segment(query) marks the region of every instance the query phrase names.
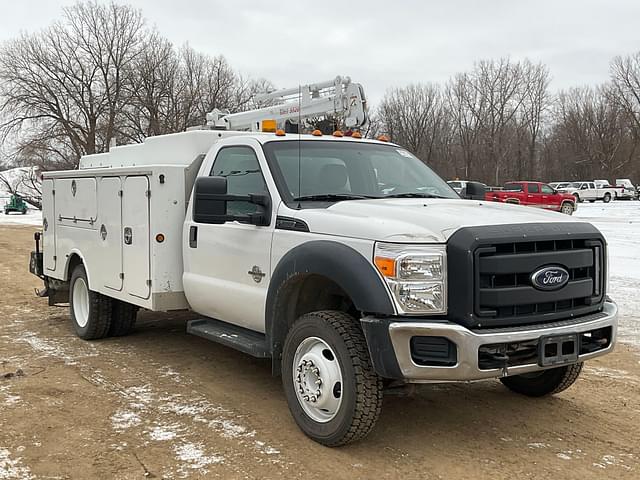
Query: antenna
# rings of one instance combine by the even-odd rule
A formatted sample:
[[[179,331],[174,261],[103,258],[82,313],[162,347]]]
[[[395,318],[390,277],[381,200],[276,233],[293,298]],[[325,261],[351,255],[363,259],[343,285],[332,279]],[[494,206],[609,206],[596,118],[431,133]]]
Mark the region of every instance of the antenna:
[[[301,197],[301,136],[301,97],[302,87],[299,83],[298,92],[298,129],[297,127],[298,133],[298,197]],[[302,207],[299,200],[298,206],[299,210]]]

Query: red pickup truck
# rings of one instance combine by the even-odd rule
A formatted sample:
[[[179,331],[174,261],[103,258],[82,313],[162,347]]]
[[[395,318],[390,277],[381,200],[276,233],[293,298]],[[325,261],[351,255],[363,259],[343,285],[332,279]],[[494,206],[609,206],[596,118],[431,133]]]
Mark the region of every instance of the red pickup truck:
[[[521,181],[507,182],[502,190],[491,191],[487,191],[485,195],[486,200],[530,206],[561,212],[570,215],[575,211],[576,207],[575,197],[570,194],[558,192],[550,186],[541,182]]]

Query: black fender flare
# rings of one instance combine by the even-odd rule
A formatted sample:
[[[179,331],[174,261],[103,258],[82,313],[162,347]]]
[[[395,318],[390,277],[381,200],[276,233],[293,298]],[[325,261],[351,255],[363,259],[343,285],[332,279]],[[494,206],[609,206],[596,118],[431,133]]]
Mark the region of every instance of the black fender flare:
[[[395,311],[390,295],[383,280],[370,262],[356,250],[346,245],[334,241],[314,240],[297,246],[284,255],[273,271],[266,299],[265,331],[271,349],[274,366],[280,356],[283,342],[289,327],[287,323],[287,308],[292,308],[292,304],[287,306],[288,290],[296,283],[294,279],[314,274],[328,278],[340,287],[350,298],[359,311],[384,315],[393,315]]]

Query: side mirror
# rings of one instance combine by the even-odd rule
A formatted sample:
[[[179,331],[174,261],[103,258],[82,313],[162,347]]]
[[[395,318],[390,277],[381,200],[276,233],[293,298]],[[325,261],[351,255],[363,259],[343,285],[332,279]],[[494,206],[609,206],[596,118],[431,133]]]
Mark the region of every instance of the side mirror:
[[[485,200],[486,188],[484,184],[477,182],[468,182],[464,193],[463,198],[467,199],[476,200]]]
[[[196,179],[194,190],[193,220],[198,223],[213,224],[223,224],[229,221],[237,221],[257,225],[270,225],[270,199],[268,195],[260,194],[238,195],[228,195],[227,190],[227,177],[200,177]],[[257,212],[245,215],[228,215],[227,210],[227,205],[229,201],[244,202],[258,206]]]

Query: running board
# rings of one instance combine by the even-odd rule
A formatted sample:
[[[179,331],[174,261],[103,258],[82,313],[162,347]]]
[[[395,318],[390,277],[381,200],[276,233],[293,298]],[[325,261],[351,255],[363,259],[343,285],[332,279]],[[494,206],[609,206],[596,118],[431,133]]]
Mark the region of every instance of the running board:
[[[187,321],[187,333],[195,335],[235,349],[258,358],[271,358],[271,353],[265,335],[248,329],[209,318],[204,318]]]

